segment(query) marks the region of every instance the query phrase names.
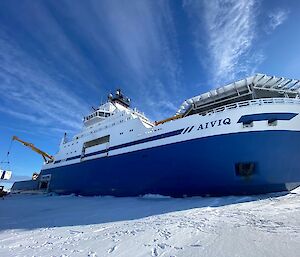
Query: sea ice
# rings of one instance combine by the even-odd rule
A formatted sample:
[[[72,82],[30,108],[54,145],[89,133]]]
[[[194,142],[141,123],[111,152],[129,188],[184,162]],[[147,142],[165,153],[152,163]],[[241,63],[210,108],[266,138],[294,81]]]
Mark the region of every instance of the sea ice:
[[[103,197],[86,197],[47,195],[11,195],[0,201],[0,256],[122,256],[126,257],[141,256],[216,256],[220,257],[225,256],[296,256],[300,251],[300,190],[296,189],[291,195],[283,193],[255,196],[238,197],[234,196],[224,197],[201,197],[177,199],[155,196],[125,198]]]

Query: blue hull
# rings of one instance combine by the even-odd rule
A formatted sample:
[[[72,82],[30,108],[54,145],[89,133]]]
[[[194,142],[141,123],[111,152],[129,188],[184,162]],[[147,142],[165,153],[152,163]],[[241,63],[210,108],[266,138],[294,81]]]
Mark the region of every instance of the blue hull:
[[[132,196],[147,194],[156,194],[167,195],[176,197],[202,195],[228,195],[257,194],[290,190],[300,185],[300,150],[299,146],[300,138],[300,132],[286,131],[261,131],[253,132],[239,133],[215,136],[187,141],[124,154],[96,159],[75,164],[41,171],[41,175],[51,174],[51,181],[48,190],[62,194],[99,195]],[[237,172],[237,163],[250,163],[254,165],[250,175],[242,176]]]

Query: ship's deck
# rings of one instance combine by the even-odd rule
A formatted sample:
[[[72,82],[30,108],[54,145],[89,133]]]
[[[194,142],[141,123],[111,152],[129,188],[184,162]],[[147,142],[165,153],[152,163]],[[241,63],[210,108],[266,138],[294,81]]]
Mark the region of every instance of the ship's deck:
[[[300,94],[300,80],[293,79],[289,79],[281,77],[270,76],[263,74],[259,74],[250,77],[210,91],[186,100],[182,104],[177,112],[177,115],[186,116],[197,113],[205,113],[217,108],[223,108],[226,106],[240,102],[258,99],[273,98],[299,98]]]

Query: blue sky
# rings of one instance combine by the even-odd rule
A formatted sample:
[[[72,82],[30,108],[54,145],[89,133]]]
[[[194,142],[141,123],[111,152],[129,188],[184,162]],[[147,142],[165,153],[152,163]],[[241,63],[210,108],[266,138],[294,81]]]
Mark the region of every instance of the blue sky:
[[[255,0],[151,1],[136,0],[124,1],[109,0],[93,1],[65,0],[55,1],[1,0],[0,7],[0,158],[4,158],[12,135],[17,135],[24,139],[53,154],[57,151],[59,141],[65,131],[71,134],[80,130],[82,117],[101,102],[105,100],[108,93],[120,87],[132,100],[133,105],[144,112],[155,121],[173,115],[183,100],[211,89],[258,72],[300,79],[300,50],[299,45],[300,1]],[[15,175],[30,175],[41,168],[42,158],[15,142],[11,154],[11,167]]]

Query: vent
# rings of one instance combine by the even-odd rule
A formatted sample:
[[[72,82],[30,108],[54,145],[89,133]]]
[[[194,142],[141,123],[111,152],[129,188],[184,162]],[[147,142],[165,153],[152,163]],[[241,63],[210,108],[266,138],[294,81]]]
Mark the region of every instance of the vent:
[[[252,176],[255,170],[255,163],[251,162],[246,162],[244,163],[236,163],[235,166],[235,172],[236,176],[243,177],[247,177]]]

